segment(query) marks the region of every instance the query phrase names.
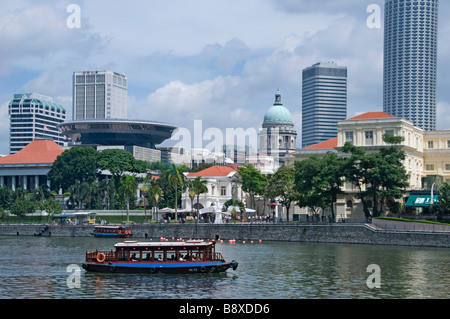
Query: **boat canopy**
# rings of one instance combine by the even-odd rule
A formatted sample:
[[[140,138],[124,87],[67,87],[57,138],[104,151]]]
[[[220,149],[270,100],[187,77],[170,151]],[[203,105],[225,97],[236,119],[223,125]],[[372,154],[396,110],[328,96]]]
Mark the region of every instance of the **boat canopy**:
[[[196,241],[190,240],[192,241],[176,242],[149,242],[127,241],[115,244],[114,247],[119,248],[162,248],[173,249],[177,248],[182,249],[191,248],[205,247],[210,246],[215,244],[214,242],[200,241]]]

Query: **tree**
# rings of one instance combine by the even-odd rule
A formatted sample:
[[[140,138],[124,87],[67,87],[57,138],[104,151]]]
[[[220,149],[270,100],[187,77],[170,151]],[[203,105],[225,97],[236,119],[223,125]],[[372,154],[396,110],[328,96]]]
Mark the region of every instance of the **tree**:
[[[239,167],[238,172],[241,177],[242,189],[249,194],[251,205],[251,209],[256,207],[255,197],[258,195],[264,195],[266,185],[268,181],[266,176],[264,175],[251,164],[245,164],[244,167]]]
[[[14,201],[11,205],[10,209],[10,213],[19,217],[23,218],[27,215],[34,213],[39,207],[39,205],[37,202],[24,197],[20,197],[15,200]]]
[[[175,216],[177,216],[177,208],[178,206],[177,202],[178,196],[177,194],[178,188],[183,189],[186,183],[186,178],[184,174],[183,173],[186,168],[184,165],[178,166],[174,164],[172,164],[172,166],[169,172],[168,177],[169,181],[172,185],[174,187],[175,193]]]
[[[60,155],[56,159],[47,175],[53,185],[58,188],[62,188],[63,192],[67,191],[70,186],[74,184],[76,180],[83,182],[89,182],[94,180],[97,175],[97,158],[98,152],[94,149],[90,147],[83,147],[77,146],[70,149],[66,150]]]
[[[379,215],[382,210],[383,204],[386,198],[391,198],[396,199],[400,198],[408,185],[408,175],[403,165],[405,155],[403,151],[396,145],[401,142],[404,138],[388,135],[384,135],[383,140],[391,146],[381,148],[379,152],[368,153],[362,148],[355,146],[350,143],[345,144],[342,151],[350,155],[345,161],[344,168],[345,178],[355,186],[358,190],[358,198],[360,198],[366,218]],[[373,214],[369,212],[368,199],[372,200],[373,206]]]
[[[335,219],[335,212],[334,207],[337,200],[337,196],[343,193],[342,189],[344,178],[343,169],[345,161],[343,158],[339,158],[334,152],[329,152],[322,158],[321,163],[322,168],[321,173],[321,177],[323,181],[322,187],[323,187],[322,191],[324,196],[328,198],[331,210],[331,219],[334,223]]]
[[[48,198],[40,204],[40,208],[41,210],[45,210],[47,212],[49,220],[50,220],[51,216],[56,215],[54,214],[59,214],[63,211],[59,202],[52,198]]]
[[[152,176],[150,173],[147,173],[143,181],[143,185],[140,188],[141,192],[143,195],[143,200],[145,216],[145,222],[147,222],[147,210],[146,212],[147,207],[147,203],[148,203],[147,199],[147,195],[149,192],[151,186]]]
[[[99,153],[97,161],[98,168],[101,170],[107,170],[112,174],[117,186],[119,182],[121,177],[125,172],[134,173],[146,173],[146,166],[145,162],[135,159],[131,153],[125,150],[121,149],[107,149]]]
[[[207,182],[206,180],[202,180],[201,177],[202,176],[198,176],[192,181],[192,185],[194,192],[197,197],[197,216],[196,223],[198,223],[199,217],[199,198],[201,194],[206,193],[208,192],[207,185],[206,187]]]
[[[293,167],[281,166],[274,175],[270,177],[267,184],[265,188],[265,195],[270,198],[280,198],[280,203],[286,207],[287,212],[286,216],[287,221],[289,221],[289,210],[291,206],[292,202],[296,201],[298,197],[295,188],[295,171]]]
[[[439,200],[432,205],[435,207],[433,207],[436,212],[443,214],[447,214],[450,210],[450,183],[448,182],[444,182],[438,190],[439,194]]]
[[[4,185],[5,186],[0,186],[0,207],[3,208],[8,208],[10,205],[12,201],[13,192],[12,191],[9,187]]]
[[[154,207],[156,207],[157,210],[160,197],[163,195],[163,191],[161,187],[160,187],[158,183],[154,182],[151,187],[150,192],[151,197],[154,201],[155,202]]]
[[[115,196],[116,191],[115,184],[113,179],[105,179],[100,181],[99,186],[99,191],[102,195],[102,200],[106,209],[110,209],[110,205],[111,201]]]
[[[124,175],[121,180],[120,184],[119,191],[124,193],[125,194],[127,211],[127,223],[129,223],[129,214],[130,198],[132,194],[136,192],[138,186],[136,177],[133,175]]]
[[[322,161],[318,156],[314,155],[309,158],[304,160],[295,162],[294,166],[295,172],[295,189],[297,193],[297,202],[300,207],[309,207],[313,212],[313,214],[318,214],[320,209],[324,210],[330,203],[328,195],[324,190],[327,189],[327,181],[323,181],[323,172]]]

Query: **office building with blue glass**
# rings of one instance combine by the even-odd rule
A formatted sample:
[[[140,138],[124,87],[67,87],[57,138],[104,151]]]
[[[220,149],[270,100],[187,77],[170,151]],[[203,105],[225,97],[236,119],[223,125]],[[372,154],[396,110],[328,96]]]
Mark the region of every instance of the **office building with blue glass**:
[[[317,63],[303,70],[302,75],[302,148],[328,140],[337,136],[337,122],[346,119],[347,115],[347,68],[332,62],[326,63]]]

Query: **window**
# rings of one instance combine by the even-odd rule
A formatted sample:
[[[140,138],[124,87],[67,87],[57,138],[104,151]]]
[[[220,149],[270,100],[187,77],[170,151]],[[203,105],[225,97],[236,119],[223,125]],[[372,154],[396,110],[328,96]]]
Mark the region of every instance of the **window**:
[[[348,200],[346,204],[347,208],[349,209],[353,208],[353,204],[352,200]]]
[[[354,136],[352,131],[348,131],[350,132],[345,132],[345,142],[349,142],[353,144],[354,144]]]
[[[226,195],[227,191],[226,193],[226,188],[227,187],[223,186],[221,188],[221,196],[226,196],[227,194]]]
[[[429,149],[433,149],[434,147],[434,142],[435,141],[431,140],[427,142],[427,148]]]
[[[434,164],[426,164],[425,166],[425,170],[428,171],[434,171],[435,169],[435,168]]]
[[[445,164],[445,171],[450,171],[450,164]]]
[[[450,140],[447,140],[447,148],[450,149]]]
[[[372,145],[373,145],[373,131],[366,131],[365,134],[365,145],[369,146]]]

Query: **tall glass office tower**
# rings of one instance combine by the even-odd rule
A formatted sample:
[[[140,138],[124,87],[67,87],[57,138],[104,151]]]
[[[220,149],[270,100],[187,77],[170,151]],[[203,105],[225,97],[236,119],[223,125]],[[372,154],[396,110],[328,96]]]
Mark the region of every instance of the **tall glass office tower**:
[[[125,75],[110,71],[86,71],[84,72],[74,72],[73,79],[73,120],[103,119],[127,119],[127,79]]]
[[[383,108],[386,113],[412,121],[414,125],[426,130],[436,130],[436,94],[437,60],[438,4],[438,0],[386,0],[385,7],[384,61],[384,95]]]
[[[347,116],[347,68],[331,62],[329,63],[317,63],[303,70],[302,75],[302,148],[328,140],[337,136],[337,122],[341,120],[345,120]]]

